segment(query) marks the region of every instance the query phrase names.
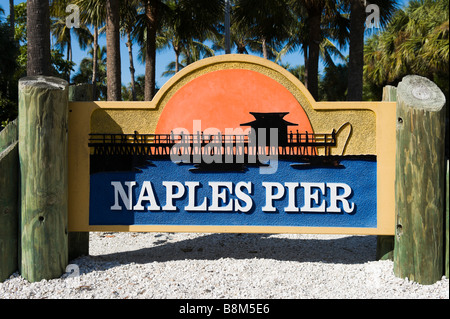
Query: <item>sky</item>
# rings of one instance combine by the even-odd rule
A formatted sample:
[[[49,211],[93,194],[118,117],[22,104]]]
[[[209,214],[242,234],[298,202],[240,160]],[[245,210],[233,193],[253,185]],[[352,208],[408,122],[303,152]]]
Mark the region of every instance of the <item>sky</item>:
[[[166,70],[166,66],[171,62],[175,60],[175,56],[172,49],[168,48],[157,52],[156,63],[156,74],[157,86],[160,87],[170,79],[161,75]],[[121,61],[122,83],[123,85],[127,85],[130,81],[129,60],[128,49],[125,44],[126,39],[122,38],[121,43]],[[285,56],[280,60],[283,64],[288,63],[292,66],[303,65],[303,54],[298,51]],[[82,59],[87,56],[88,49],[84,50],[80,49],[77,43],[73,43],[73,60],[76,64],[74,73],[78,71],[78,67]],[[135,43],[133,46],[134,66],[136,70],[135,73],[135,77],[145,74],[145,65],[138,60],[138,54],[139,46]],[[9,0],[0,0],[0,6],[6,13],[0,18],[4,21],[9,14]],[[100,35],[99,40],[99,46],[106,46],[106,35]],[[348,55],[348,47],[340,49],[344,56]],[[409,2],[409,0],[399,0],[400,6],[403,6]],[[25,0],[15,0],[14,4],[25,2]],[[217,52],[216,55],[224,54],[224,52]],[[319,69],[323,70],[323,65],[320,65]]]

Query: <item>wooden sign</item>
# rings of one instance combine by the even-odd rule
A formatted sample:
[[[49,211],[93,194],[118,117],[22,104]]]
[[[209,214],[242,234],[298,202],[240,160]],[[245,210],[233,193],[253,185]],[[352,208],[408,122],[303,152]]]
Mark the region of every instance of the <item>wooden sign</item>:
[[[163,86],[151,102],[78,102],[69,104],[69,231],[151,231],[366,234],[394,235],[395,122],[395,102],[316,102],[298,79],[278,65],[264,59],[243,55],[225,55],[199,61],[179,72]]]

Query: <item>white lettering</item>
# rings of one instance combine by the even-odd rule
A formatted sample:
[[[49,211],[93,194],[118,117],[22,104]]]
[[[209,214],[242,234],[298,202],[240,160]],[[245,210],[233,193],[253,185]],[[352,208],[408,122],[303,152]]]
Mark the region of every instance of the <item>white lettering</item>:
[[[223,187],[227,188],[230,194],[232,194],[232,190],[233,186],[231,182],[209,182],[209,185],[212,189],[212,203],[210,207],[209,205],[209,210],[212,211],[232,211],[233,209],[233,201],[230,200],[226,206],[220,206],[220,200],[225,204],[227,201],[227,193],[225,189],[224,189],[219,194],[219,190]]]
[[[324,200],[322,202],[319,207],[312,207],[311,204],[311,200],[313,200],[315,204],[319,204],[319,189],[325,196],[325,183],[301,183],[301,185],[304,189],[304,205],[300,210],[303,212],[325,212],[326,206],[326,204]],[[319,188],[313,194],[312,192],[312,188]]]
[[[349,203],[347,199],[352,193],[352,189],[347,184],[341,183],[327,183],[327,186],[330,190],[330,206],[327,208],[327,212],[340,213],[341,209],[337,205],[338,201],[342,202],[342,205],[345,213],[352,213],[354,209],[355,205],[354,203]],[[338,188],[344,189],[344,194],[338,195]]]
[[[162,209],[166,211],[176,211],[177,209],[173,202],[174,199],[178,199],[182,197],[185,193],[185,189],[182,183],[178,182],[166,182],[166,181],[162,183],[166,188],[166,203],[163,207]],[[177,188],[178,190],[175,194],[174,192],[174,188]]]
[[[253,193],[253,184],[249,182],[237,182],[235,186],[232,182],[223,181],[213,182],[208,182],[210,189],[209,195],[204,194],[199,198],[198,189],[202,188],[201,182],[193,181],[180,182],[176,181],[163,181],[162,184],[165,188],[165,193],[156,192],[151,181],[143,181],[139,193],[132,190],[137,185],[137,181],[112,181],[114,202],[110,209],[114,211],[126,210],[143,211],[176,211],[182,208],[176,204],[176,200],[181,200],[188,203],[183,207],[184,211],[211,212],[239,212],[248,213],[254,208]],[[261,184],[265,189],[265,204],[260,210],[267,213],[274,212],[281,208],[275,205],[276,201],[284,201],[284,212],[291,213],[354,213],[357,205],[350,200],[353,193],[352,187],[344,183],[296,182],[262,182]],[[161,207],[158,203],[158,196],[165,196],[165,205]],[[133,203],[138,193],[137,200],[133,207]],[[183,199],[186,193],[187,200]],[[303,189],[303,196],[300,190]]]
[[[286,182],[285,185],[288,189],[288,206],[284,209],[286,213],[287,212],[299,212],[299,208],[297,207],[295,202],[296,200],[295,191],[296,189],[299,185],[299,183],[291,182]]]
[[[147,181],[144,181],[139,195],[137,204],[133,207],[134,210],[141,211],[145,208],[142,204],[143,201],[149,201],[150,205],[146,208],[150,211],[156,211],[161,209],[159,205],[157,204],[151,182]],[[149,195],[145,195],[146,192]]]
[[[136,185],[136,182],[130,181],[125,183],[128,187],[128,196],[125,192],[124,188],[120,182],[112,181],[111,184],[114,188],[114,205],[109,209],[114,210],[122,210],[122,206],[119,205],[119,194],[127,210],[131,210],[132,204],[132,187]]]
[[[266,203],[264,207],[262,207],[262,211],[267,212],[276,212],[276,208],[273,205],[273,200],[281,199],[283,197],[284,193],[284,188],[282,184],[275,182],[263,182],[262,184],[266,189]],[[277,193],[273,194],[273,188],[277,188]]]
[[[195,206],[196,196],[196,191],[195,189],[201,184],[198,182],[185,182],[185,184],[188,188],[189,198],[188,204],[185,208],[186,211],[206,211],[207,209],[207,198],[204,198],[203,202],[200,206]]]
[[[249,195],[252,193],[252,183],[250,182],[244,183],[246,182],[240,182],[236,185],[235,190],[235,194],[236,192],[237,199],[234,200],[235,204],[235,209],[236,211],[240,211],[245,213],[248,212],[252,209],[253,205],[253,201]],[[244,206],[245,207],[241,206],[239,199],[240,200],[244,201],[246,205]],[[246,188],[248,193],[247,194],[242,191],[242,188]]]

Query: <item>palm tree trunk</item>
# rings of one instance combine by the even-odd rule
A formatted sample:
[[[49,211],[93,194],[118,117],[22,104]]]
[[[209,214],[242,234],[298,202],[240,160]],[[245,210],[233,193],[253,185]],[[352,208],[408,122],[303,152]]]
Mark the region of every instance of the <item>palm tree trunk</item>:
[[[127,45],[129,54],[130,68],[129,66],[131,78],[131,84],[132,100],[135,101],[136,101],[135,79],[135,71],[133,59],[132,46],[131,35],[131,31],[129,28],[127,31]]]
[[[307,87],[312,96],[317,100],[318,96],[318,74],[319,54],[320,50],[319,46],[320,42],[320,32],[321,16],[322,8],[315,8],[308,13],[310,13],[308,21],[309,27],[309,42],[308,47],[309,49],[308,54],[308,58],[307,75],[308,73]]]
[[[69,28],[68,33],[67,50],[67,60],[71,62],[73,61],[72,56],[71,39],[71,32]],[[71,73],[69,68],[67,75],[67,79],[66,79],[70,84],[70,75]]]
[[[230,0],[225,0],[225,17],[224,21],[225,21],[224,25],[225,29],[225,54],[229,54],[231,53],[231,49],[230,30],[230,11],[231,9],[230,4]]]
[[[93,100],[96,101],[97,99],[97,84],[98,64],[98,27],[96,24],[94,27],[93,52],[93,56],[92,58],[93,68],[92,73],[93,71],[92,80],[92,87],[93,93],[92,91]]]
[[[106,0],[106,7],[107,12],[106,21],[106,31],[107,53],[107,101],[121,101],[121,70],[120,47],[119,16],[119,0]]]
[[[12,39],[14,39],[15,33],[15,23],[14,6],[14,0],[10,0],[9,2],[10,12],[10,21],[11,35]]]
[[[261,37],[262,46],[262,50],[263,56],[265,59],[268,59],[267,45],[265,37]]]
[[[179,49],[178,47],[175,48],[174,46],[175,60],[175,72],[176,74],[179,70],[179,58],[180,54]]]
[[[147,25],[146,53],[145,80],[145,100],[148,101],[152,100],[153,96],[155,95],[156,77],[156,41],[157,19],[157,4],[155,0],[147,0],[145,8],[146,9]]]
[[[364,51],[364,35],[365,9],[363,3],[359,0],[351,0],[350,30],[349,60],[348,79],[348,88],[347,101],[362,101],[363,79]]]
[[[308,61],[309,63],[308,56],[308,48],[307,44],[304,43],[303,45],[304,61],[304,67],[305,65],[304,72],[304,83],[305,87],[308,87]]]
[[[42,75],[50,75],[51,71],[50,54],[50,29],[49,6],[49,0],[27,0],[27,25],[29,26],[27,29],[27,76]]]

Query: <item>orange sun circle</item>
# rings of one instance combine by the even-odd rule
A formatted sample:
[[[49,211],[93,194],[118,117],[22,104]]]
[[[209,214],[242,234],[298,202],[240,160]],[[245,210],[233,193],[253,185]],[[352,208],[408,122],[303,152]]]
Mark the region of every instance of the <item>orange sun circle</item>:
[[[241,124],[255,120],[249,112],[289,112],[283,119],[299,125],[291,129],[302,133],[307,132],[313,132],[310,122],[304,110],[292,93],[281,84],[269,77],[255,71],[240,69],[230,69],[211,72],[194,79],[179,89],[170,99],[164,107],[157,125],[155,134],[166,134],[177,128],[184,128],[191,133],[199,126],[194,125],[194,121],[201,121],[201,129],[216,128],[225,133],[226,128],[232,129],[239,128]]]

